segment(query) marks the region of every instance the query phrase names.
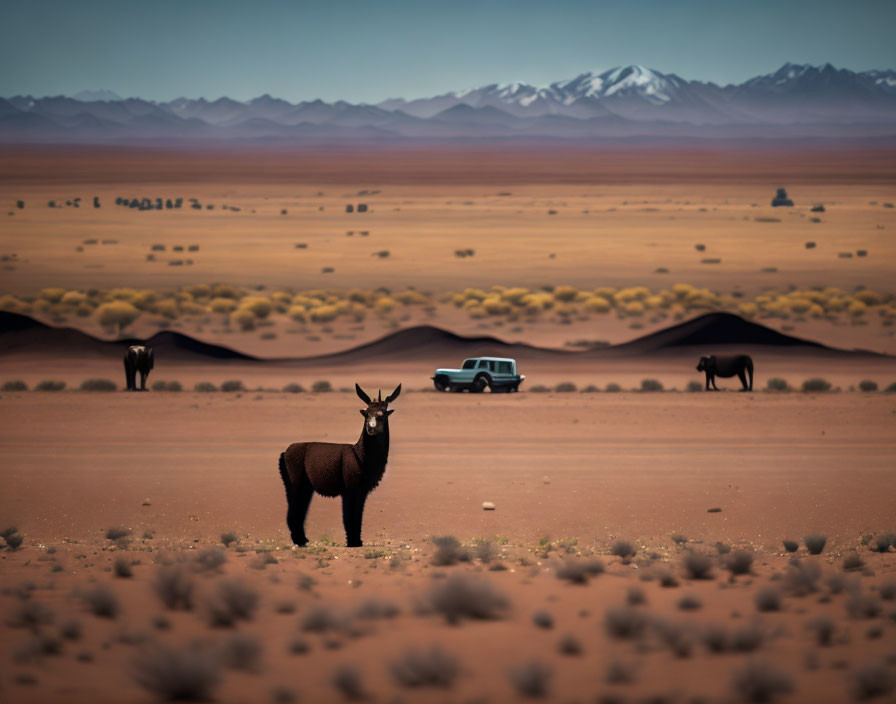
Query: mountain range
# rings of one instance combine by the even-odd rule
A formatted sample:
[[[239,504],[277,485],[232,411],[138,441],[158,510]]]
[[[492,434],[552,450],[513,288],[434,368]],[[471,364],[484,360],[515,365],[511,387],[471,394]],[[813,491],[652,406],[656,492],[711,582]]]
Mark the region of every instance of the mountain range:
[[[214,100],[180,98],[166,102],[121,97],[107,90],[84,91],[73,96],[0,98],[0,142],[129,142],[145,140],[229,140],[272,141],[545,138],[588,139],[653,137],[760,138],[859,138],[896,136],[896,70],[853,71],[833,67],[789,64],[772,73],[729,86],[690,80],[635,65],[600,72],[588,72],[541,87],[525,83],[493,84],[467,90],[409,100],[394,97],[374,105],[316,100],[293,103],[266,95],[244,102],[224,97]]]

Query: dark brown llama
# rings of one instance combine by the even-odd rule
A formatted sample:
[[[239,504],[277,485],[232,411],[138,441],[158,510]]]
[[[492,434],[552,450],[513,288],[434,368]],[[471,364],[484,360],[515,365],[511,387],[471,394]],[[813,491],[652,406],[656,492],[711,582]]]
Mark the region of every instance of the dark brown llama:
[[[368,407],[360,412],[365,419],[360,438],[355,444],[308,442],[291,444],[279,457],[279,471],[285,486],[288,506],[287,521],[293,542],[300,547],[308,543],[304,528],[305,517],[314,491],[328,497],[342,496],[342,513],[348,547],[362,547],[361,533],[363,509],[367,496],[380,482],[385,472],[389,448],[389,435],[388,418],[394,411],[386,407],[399,396],[401,384],[384,401],[380,392],[375,402],[356,384],[357,395]]]

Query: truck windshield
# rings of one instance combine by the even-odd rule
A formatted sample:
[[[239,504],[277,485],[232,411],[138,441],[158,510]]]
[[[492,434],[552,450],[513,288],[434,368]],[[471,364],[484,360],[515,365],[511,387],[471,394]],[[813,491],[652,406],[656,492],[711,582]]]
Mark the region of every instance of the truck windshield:
[[[474,369],[476,364],[476,360],[474,359],[467,359],[469,360],[465,360],[462,366],[463,369]]]

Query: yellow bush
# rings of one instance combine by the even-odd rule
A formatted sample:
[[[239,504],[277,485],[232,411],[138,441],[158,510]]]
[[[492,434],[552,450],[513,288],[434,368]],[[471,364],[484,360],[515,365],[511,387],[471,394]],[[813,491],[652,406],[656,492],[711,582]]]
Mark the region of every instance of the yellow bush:
[[[809,311],[813,304],[806,298],[789,298],[788,301],[790,310],[797,314],[804,314]]]
[[[596,295],[589,298],[584,302],[584,308],[590,312],[599,313],[606,313],[610,311],[612,307],[607,299],[601,296],[596,296]]]
[[[169,319],[176,319],[179,314],[179,308],[177,302],[172,299],[165,299],[155,303],[152,309],[155,313]]]
[[[849,303],[848,310],[849,315],[853,317],[861,317],[865,313],[867,309],[867,305],[860,300],[854,300]]]
[[[637,286],[620,289],[614,296],[614,300],[618,303],[624,304],[633,301],[645,301],[651,292],[647,287],[641,286]]]
[[[555,287],[553,294],[553,298],[558,301],[565,302],[573,301],[576,297],[579,290],[572,286],[566,285]]]
[[[213,284],[211,294],[214,297],[234,299],[235,300],[241,297],[240,292],[235,287],[225,284]]]
[[[824,316],[824,310],[822,306],[816,303],[813,303],[807,312],[807,314],[814,318],[820,318]]]
[[[467,300],[475,300],[480,301],[484,300],[487,296],[486,292],[479,289],[471,288],[466,288],[463,293],[464,299]]]
[[[7,294],[0,297],[0,310],[3,310],[13,312],[26,312],[30,307],[28,303],[17,298],[9,294]]]
[[[554,306],[554,298],[550,293],[544,292],[529,293],[520,300],[527,312],[534,313],[543,310],[548,310]]]
[[[874,292],[869,290],[863,290],[855,293],[854,298],[867,306],[873,306],[881,304],[883,300],[881,296]]]
[[[604,286],[593,289],[593,295],[601,297],[607,300],[612,300],[617,290],[616,288]]]
[[[510,304],[502,300],[496,296],[492,296],[483,300],[481,305],[489,315],[500,315],[509,313],[511,309]]]
[[[71,291],[67,291],[61,298],[61,303],[71,306],[76,306],[86,301],[87,297],[83,292],[73,290]]]
[[[390,312],[394,309],[397,304],[395,300],[387,296],[383,296],[378,298],[375,304],[375,308],[377,312],[382,314]]]
[[[267,317],[273,310],[273,305],[267,297],[261,296],[246,296],[240,303],[240,308],[249,311],[258,318],[263,319]]]
[[[136,292],[133,298],[130,302],[136,307],[141,310],[150,310],[153,304],[158,300],[158,296],[154,291],[148,290],[144,290],[139,292]]]
[[[287,313],[288,317],[297,322],[304,323],[307,321],[306,310],[303,306],[293,306],[288,309]]]
[[[684,283],[678,283],[672,286],[672,290],[676,297],[680,300],[684,299],[695,290],[692,285]]]
[[[255,327],[256,316],[249,310],[244,308],[237,308],[230,316],[231,322],[244,331],[252,331]]]
[[[359,289],[355,289],[348,292],[347,297],[349,301],[362,304],[368,304],[370,300],[370,295],[366,292]]]
[[[67,291],[63,288],[43,288],[38,297],[51,303],[59,303]]]
[[[466,309],[468,313],[473,319],[480,319],[486,317],[488,314],[484,307],[481,305],[474,305]]]
[[[395,295],[395,299],[404,305],[422,305],[428,302],[427,298],[418,292],[413,290],[406,290]]]
[[[227,314],[231,313],[237,307],[237,303],[233,299],[222,297],[214,297],[209,304],[210,308],[214,313]]]
[[[138,294],[136,290],[129,288],[117,288],[109,291],[106,298],[113,300],[120,300],[133,303]]]
[[[502,291],[500,297],[505,301],[513,305],[519,306],[522,305],[522,300],[529,292],[529,290],[525,288],[518,288],[510,288]]]
[[[749,302],[743,302],[745,303],[740,303],[737,307],[738,312],[745,317],[754,317],[758,312],[759,308],[755,303]]]
[[[643,314],[645,310],[644,304],[640,301],[630,301],[623,306],[624,310],[627,315],[635,317],[639,316]]]
[[[194,299],[201,298],[209,298],[212,294],[212,290],[211,286],[203,284],[190,286],[185,289]]]
[[[463,306],[466,300],[463,294],[458,293],[451,296],[451,303],[459,308]]]
[[[315,308],[310,311],[310,319],[314,322],[330,322],[336,319],[339,315],[339,311],[337,307],[332,305],[322,305]]]
[[[208,312],[207,308],[203,305],[194,301],[186,301],[181,304],[180,309],[181,313],[185,315],[201,315]]]
[[[99,306],[96,311],[98,321],[104,328],[115,328],[121,330],[131,324],[140,315],[140,311],[127,301],[118,300],[105,303]]]
[[[350,311],[353,318],[356,322],[360,322],[364,320],[367,314],[367,308],[365,304],[357,302],[353,302],[350,306]]]
[[[656,309],[662,308],[667,306],[667,301],[660,295],[649,295],[644,299],[644,303],[647,308]]]

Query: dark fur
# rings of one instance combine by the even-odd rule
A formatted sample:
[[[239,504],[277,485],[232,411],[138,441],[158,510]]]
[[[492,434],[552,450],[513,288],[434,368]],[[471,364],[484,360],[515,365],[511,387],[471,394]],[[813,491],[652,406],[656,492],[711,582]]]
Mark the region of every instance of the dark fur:
[[[361,532],[363,511],[367,495],[380,483],[385,471],[389,449],[388,417],[393,412],[386,407],[400,394],[401,385],[385,400],[372,401],[356,383],[356,393],[368,406],[360,412],[365,418],[360,439],[354,444],[344,444],[313,442],[291,444],[279,457],[279,471],[285,486],[288,506],[287,521],[293,542],[302,547],[308,543],[304,530],[305,517],[314,492],[330,497],[342,496],[342,512],[348,547],[362,547]],[[372,431],[368,422],[375,418],[376,428]]]
[[[715,383],[715,377],[729,378],[737,376],[743,384],[742,391],[752,391],[753,383],[753,362],[750,356],[746,355],[726,356],[718,356],[712,355],[701,357],[696,369],[705,372],[706,380],[705,390],[718,390]],[[747,373],[749,377],[749,384],[747,378]]]
[[[146,380],[154,365],[154,354],[152,348],[139,346],[130,346],[126,352],[124,358],[124,362],[126,377],[127,390],[132,391],[138,390],[136,386],[136,375],[139,370],[141,377],[140,391],[145,391]]]

